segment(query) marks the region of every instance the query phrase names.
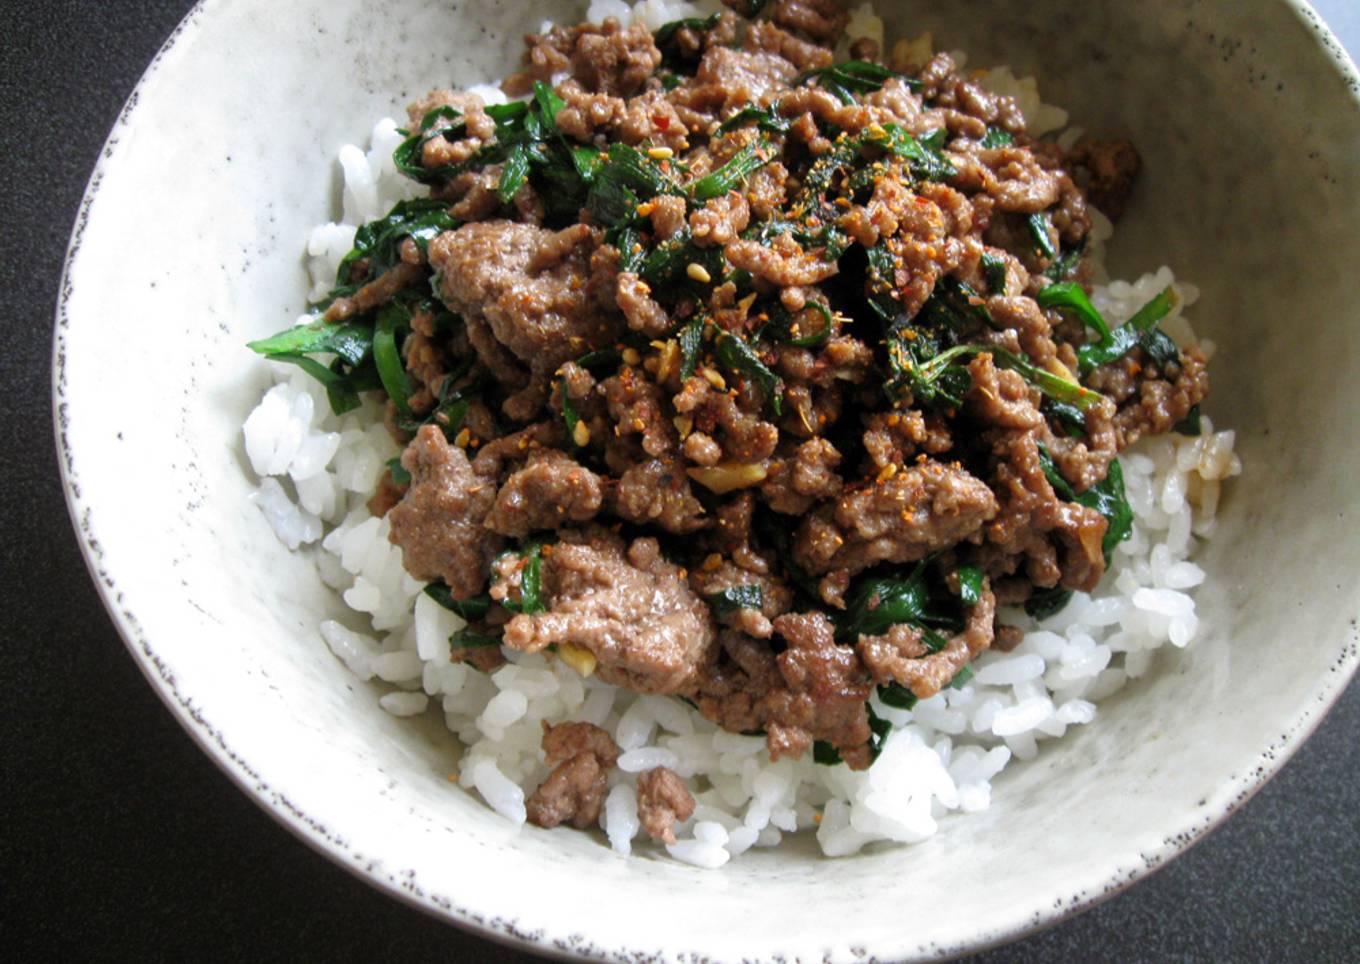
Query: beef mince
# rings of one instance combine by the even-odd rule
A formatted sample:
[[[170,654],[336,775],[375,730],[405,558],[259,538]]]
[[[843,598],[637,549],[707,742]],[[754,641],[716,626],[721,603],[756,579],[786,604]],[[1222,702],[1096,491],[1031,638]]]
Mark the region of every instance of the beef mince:
[[[889,684],[929,698],[989,646],[1015,646],[1017,630],[997,623],[997,605],[1096,585],[1126,524],[1119,515],[1118,451],[1191,418],[1209,389],[1205,357],[1152,327],[1133,341],[1098,332],[1079,304],[1092,205],[1116,218],[1126,205],[1141,163],[1128,141],[1084,141],[1069,150],[1032,138],[1013,98],[988,92],[941,53],[907,76],[873,63],[828,71],[849,17],[836,0],[733,1],[722,15],[657,32],[609,20],[527,37],[524,69],[504,86],[525,103],[490,107],[472,93],[436,91],[412,105],[402,169],[430,186],[430,197],[368,229],[325,313],[326,322],[375,326],[371,363],[342,358],[333,370],[363,388],[380,382],[389,393],[388,426],[406,449],[369,506],[387,517],[409,573],[477,606],[472,635],[503,644],[466,651],[491,666],[506,652],[548,652],[621,687],[684,698],[726,730],[764,733],[771,757],[802,755],[820,740],[853,767],[868,766],[878,746],[868,697]],[[541,826],[596,822],[619,749],[602,730],[577,722],[544,731],[548,775],[526,806]],[[641,821],[649,835],[668,842],[695,802],[677,774],[660,768],[638,778]],[[928,595],[933,625],[892,607],[904,589]],[[877,58],[877,43],[855,43],[857,57]]]

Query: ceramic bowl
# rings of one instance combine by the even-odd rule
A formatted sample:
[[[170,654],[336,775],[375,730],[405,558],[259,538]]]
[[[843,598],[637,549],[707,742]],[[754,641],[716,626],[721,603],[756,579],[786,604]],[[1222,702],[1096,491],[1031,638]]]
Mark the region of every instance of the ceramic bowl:
[[[1219,426],[1234,426],[1246,472],[1229,488],[1218,533],[1199,560],[1213,577],[1198,597],[1206,631],[1194,647],[1103,704],[1098,724],[1078,729],[998,780],[991,810],[946,822],[930,841],[828,861],[809,844],[749,855],[717,872],[613,853],[596,834],[511,828],[447,779],[457,750],[449,733],[389,716],[320,641],[315,626],[340,607],[306,558],[286,552],[253,505],[239,427],[269,378],[243,343],[286,325],[304,308],[302,252],[309,226],[332,217],[339,200],[333,153],[428,88],[500,76],[512,66],[522,34],[546,16],[573,21],[573,4],[207,0],[192,12],[151,65],[112,132],[81,209],[64,278],[55,338],[55,405],[68,500],[92,573],[134,657],[181,723],[242,789],[307,843],[393,895],[457,924],[543,952],[639,960],[908,958],[944,956],[1012,937],[1088,906],[1167,861],[1233,811],[1298,747],[1354,671],[1360,594],[1355,413],[1360,407],[1360,314],[1353,288],[1360,237],[1360,80],[1326,28],[1302,2],[974,2],[962,18],[950,3],[880,3],[892,31],[932,30],[939,45],[1042,76],[1045,100],[1070,107],[1075,123],[1136,140],[1148,166],[1111,253],[1117,276],[1168,265],[1203,288],[1195,324],[1220,345],[1209,409]]]

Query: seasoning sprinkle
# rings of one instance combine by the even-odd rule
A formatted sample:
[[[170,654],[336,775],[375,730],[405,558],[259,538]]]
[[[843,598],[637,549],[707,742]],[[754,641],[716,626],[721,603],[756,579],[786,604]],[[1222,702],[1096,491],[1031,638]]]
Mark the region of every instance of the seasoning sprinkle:
[[[712,279],[710,274],[701,264],[691,262],[686,269],[687,276],[691,279],[704,284],[710,283]]]

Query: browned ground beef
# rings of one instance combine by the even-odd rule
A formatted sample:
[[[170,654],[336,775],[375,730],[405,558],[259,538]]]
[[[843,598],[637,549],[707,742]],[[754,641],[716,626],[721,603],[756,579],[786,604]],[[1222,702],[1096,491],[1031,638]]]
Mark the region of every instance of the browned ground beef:
[[[1141,166],[1128,141],[1086,141],[1069,151],[1030,137],[1014,100],[985,91],[940,53],[910,77],[865,66],[848,86],[824,74],[848,17],[836,0],[775,0],[752,22],[736,0],[709,26],[685,24],[666,39],[610,21],[527,36],[524,70],[505,83],[509,94],[535,94],[525,116],[459,91],[435,91],[410,107],[411,161],[445,219],[351,258],[325,319],[354,324],[402,305],[396,338],[405,384],[385,373],[390,428],[407,449],[369,506],[387,517],[411,575],[445,583],[454,599],[483,608],[470,629],[521,652],[553,651],[585,671],[638,691],[683,697],[728,731],[764,733],[772,757],[830,753],[859,768],[872,760],[878,740],[869,698],[877,686],[933,696],[986,648],[1015,646],[1016,628],[997,624],[997,607],[1094,587],[1104,572],[1118,514],[1090,494],[1110,491],[1117,452],[1141,436],[1172,430],[1208,393],[1205,358],[1150,334],[1112,358],[1085,363],[1094,337],[1071,311],[1046,302],[1050,283],[1090,277],[1081,257],[1093,205],[1117,218]],[[596,821],[619,748],[595,726],[565,723],[543,735],[549,774],[528,802],[529,819],[543,826]],[[638,778],[641,823],[652,837],[669,842],[695,802],[677,774],[658,768]],[[880,618],[898,585],[925,592],[934,616]],[[494,645],[458,653],[485,668],[503,658]],[[858,43],[856,56],[877,58],[876,44]]]
[[[566,821],[579,829],[590,826],[598,820],[608,786],[606,773],[618,760],[619,748],[605,731],[591,724],[578,722],[564,723],[554,727],[544,722],[543,748],[546,763],[554,768],[525,803],[528,820],[541,827],[554,827]]]
[[[638,794],[638,813],[641,826],[652,838],[665,843],[676,843],[675,824],[689,818],[695,809],[695,800],[679,776],[666,767],[658,767],[639,774],[637,786]]]

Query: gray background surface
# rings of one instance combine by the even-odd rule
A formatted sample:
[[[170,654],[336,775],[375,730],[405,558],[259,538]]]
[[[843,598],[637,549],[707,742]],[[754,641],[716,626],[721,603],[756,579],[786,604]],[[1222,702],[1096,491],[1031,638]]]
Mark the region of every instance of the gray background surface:
[[[371,890],[291,837],[234,787],[192,743],[147,686],[113,629],[85,572],[62,500],[50,430],[49,363],[52,317],[62,259],[81,193],[108,129],[145,66],[190,5],[189,0],[66,1],[0,8],[0,154],[9,168],[0,188],[0,317],[5,335],[0,374],[9,394],[1,416],[7,460],[3,490],[4,635],[0,653],[0,700],[3,704],[0,853],[0,917],[11,959],[214,960],[389,960],[445,958],[505,962],[531,959],[436,922]],[[1353,685],[1312,738],[1274,781],[1215,834],[1159,873],[1099,908],[977,960],[1360,960],[1360,686]],[[1353,55],[1360,49],[1360,5],[1353,0],[1317,3]]]

